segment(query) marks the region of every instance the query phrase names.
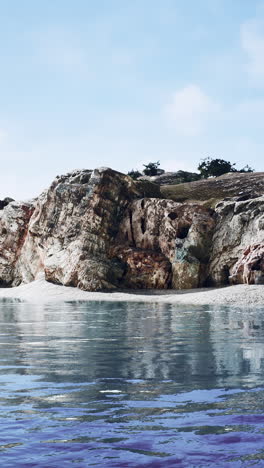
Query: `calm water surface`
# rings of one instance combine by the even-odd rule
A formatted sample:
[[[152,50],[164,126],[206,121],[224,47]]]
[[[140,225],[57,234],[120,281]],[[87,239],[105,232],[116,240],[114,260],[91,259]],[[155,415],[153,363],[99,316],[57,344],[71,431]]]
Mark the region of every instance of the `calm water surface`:
[[[0,303],[0,386],[0,466],[5,467],[177,467],[264,467],[264,308],[255,310],[203,307],[179,307],[157,304],[73,302],[42,305],[35,305],[3,299]]]

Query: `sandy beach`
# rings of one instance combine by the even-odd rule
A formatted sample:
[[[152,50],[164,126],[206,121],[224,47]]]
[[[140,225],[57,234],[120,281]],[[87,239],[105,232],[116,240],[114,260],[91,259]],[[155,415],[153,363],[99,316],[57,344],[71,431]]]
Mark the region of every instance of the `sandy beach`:
[[[0,298],[10,298],[24,300],[30,302],[79,301],[122,301],[137,302],[160,303],[176,304],[213,305],[259,306],[264,306],[264,285],[242,285],[230,286],[222,288],[207,288],[177,291],[175,290],[140,290],[104,292],[91,292],[83,291],[77,288],[61,286],[46,282],[42,275],[35,281],[12,288],[4,288],[0,289]]]

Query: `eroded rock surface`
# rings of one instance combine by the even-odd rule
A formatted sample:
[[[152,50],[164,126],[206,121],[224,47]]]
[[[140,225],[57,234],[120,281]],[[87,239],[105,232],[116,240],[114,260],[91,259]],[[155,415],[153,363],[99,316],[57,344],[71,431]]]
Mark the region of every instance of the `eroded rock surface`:
[[[16,277],[25,282],[32,281],[40,270],[44,270],[46,279],[55,283],[74,286],[87,290],[109,289],[119,286],[124,272],[125,266],[120,260],[110,257],[109,253],[118,233],[120,223],[125,209],[132,200],[144,196],[145,190],[151,191],[151,184],[135,184],[131,178],[115,171],[105,168],[92,171],[86,170],[73,172],[64,176],[57,177],[49,189],[38,198],[34,213],[29,223],[28,234],[22,249],[21,254],[16,266]],[[153,193],[157,194],[158,188],[153,185]]]
[[[264,195],[250,200],[243,201],[231,200],[222,202],[217,205],[216,210],[218,218],[213,239],[213,248],[211,257],[210,272],[213,282],[218,285],[230,283],[255,282],[253,273],[250,280],[246,270],[246,265],[248,262],[248,268],[253,268],[249,266],[256,252],[253,246],[256,245],[263,246],[264,242]],[[263,256],[263,249],[258,250],[258,256]],[[260,268],[263,268],[263,263],[260,262]]]
[[[248,246],[243,253],[243,255],[235,264],[231,269],[230,280],[232,284],[244,283],[249,284],[264,284],[264,242],[260,244],[253,244]]]
[[[145,289],[168,289],[171,285],[172,273],[172,267],[170,262],[166,256],[159,252],[156,252],[152,250],[138,249],[122,245],[123,246],[118,246],[113,249],[113,253],[116,258],[123,262],[125,266],[123,273],[123,276],[120,282],[120,287],[126,288]]]
[[[23,203],[11,201],[8,201],[0,211],[0,286],[7,286],[19,284],[19,279],[18,282],[15,273],[15,266],[20,256],[23,245],[27,234],[29,221],[34,209],[32,203]]]
[[[137,274],[137,266],[138,250],[140,250],[139,262],[142,266],[142,258],[153,258],[153,263],[159,253],[159,267],[151,269],[148,263],[144,270],[146,276],[149,269],[150,284],[156,284],[156,288],[161,286],[160,278],[166,278],[162,288],[172,287],[178,289],[197,287],[203,284],[207,277],[207,268],[211,245],[211,240],[215,223],[213,210],[208,209],[198,205],[184,205],[168,200],[146,199],[134,200],[129,206],[121,223],[117,241],[120,246],[127,244],[130,248],[130,257],[134,251],[133,263],[127,273],[128,276]],[[123,250],[121,246],[114,251],[118,258],[123,258]],[[168,267],[170,263],[172,273],[168,276]]]
[[[159,186],[147,181],[133,181],[130,177],[107,168],[93,170],[78,170],[56,178],[49,188],[33,203],[21,203],[8,200],[0,210],[0,286],[16,285],[34,280],[40,272],[44,272],[47,280],[55,283],[77,287],[91,291],[118,288],[165,288],[187,289],[202,286],[210,282],[219,285],[230,283],[262,283],[264,272],[264,196],[256,196],[256,191],[261,190],[260,184],[255,191],[253,199],[248,199],[248,194],[223,201],[214,210],[197,203],[181,203],[168,199],[162,199]]]

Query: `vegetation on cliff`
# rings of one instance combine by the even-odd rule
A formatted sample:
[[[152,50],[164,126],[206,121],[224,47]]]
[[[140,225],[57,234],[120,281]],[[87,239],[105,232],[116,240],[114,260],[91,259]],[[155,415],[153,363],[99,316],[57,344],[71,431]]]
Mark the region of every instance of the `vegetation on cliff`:
[[[165,175],[164,177],[173,176],[173,181],[168,183],[177,184],[191,182],[211,177],[217,177],[231,172],[248,173],[254,172],[254,169],[247,165],[239,170],[235,168],[236,164],[219,158],[212,159],[214,158],[207,157],[207,158],[202,159],[197,168],[200,173],[195,173],[182,170],[178,170],[177,172],[171,172],[165,173],[164,170],[159,168],[161,162],[149,162],[148,164],[144,165],[145,169],[141,171],[134,169],[128,172],[128,175],[135,180],[142,178],[151,177],[154,182],[153,177]],[[162,177],[156,181],[165,184]]]

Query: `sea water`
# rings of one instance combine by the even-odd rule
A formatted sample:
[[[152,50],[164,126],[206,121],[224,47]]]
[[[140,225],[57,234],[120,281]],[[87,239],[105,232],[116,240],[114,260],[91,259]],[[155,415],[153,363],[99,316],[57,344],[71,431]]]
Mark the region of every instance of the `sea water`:
[[[138,303],[80,302],[33,304],[11,300],[0,300],[0,466],[5,467],[155,467],[264,467],[264,308],[252,309],[223,307],[177,306]]]

